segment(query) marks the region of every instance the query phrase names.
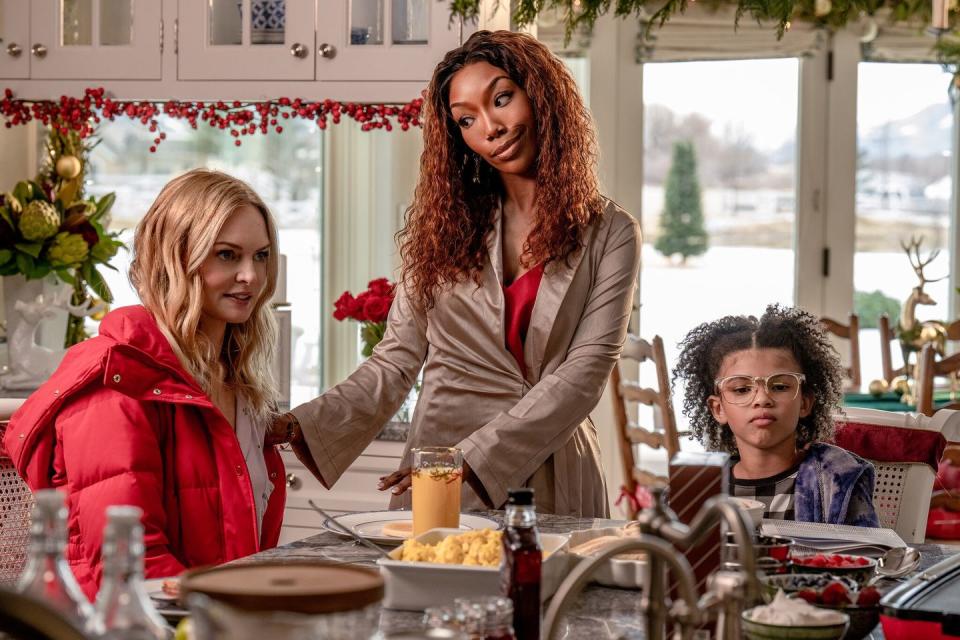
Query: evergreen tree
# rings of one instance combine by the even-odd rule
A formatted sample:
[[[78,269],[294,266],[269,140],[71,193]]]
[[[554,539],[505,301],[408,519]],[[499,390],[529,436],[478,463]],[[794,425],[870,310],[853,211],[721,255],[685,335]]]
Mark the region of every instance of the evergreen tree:
[[[688,257],[704,254],[707,248],[707,235],[704,225],[701,200],[701,193],[697,173],[695,153],[692,141],[674,143],[672,163],[665,183],[665,205],[659,223],[659,235],[655,243],[656,250],[669,258],[679,253],[684,264]]]

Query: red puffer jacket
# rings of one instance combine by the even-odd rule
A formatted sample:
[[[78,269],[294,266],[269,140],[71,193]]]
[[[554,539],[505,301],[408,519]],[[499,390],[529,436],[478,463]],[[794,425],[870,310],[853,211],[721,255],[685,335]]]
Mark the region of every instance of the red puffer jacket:
[[[75,575],[88,597],[94,597],[102,575],[101,548],[106,506],[118,504],[139,505],[144,511],[146,577],[150,578],[173,576],[190,567],[222,563],[277,545],[285,500],[283,464],[274,446],[263,449],[273,489],[264,517],[259,541],[252,488],[243,454],[233,428],[182,366],[148,310],[138,306],[121,308],[109,313],[100,324],[100,335],[71,348],[53,376],[29,398],[11,419],[4,442],[16,467],[31,489],[56,488],[66,492],[69,509],[67,556]]]

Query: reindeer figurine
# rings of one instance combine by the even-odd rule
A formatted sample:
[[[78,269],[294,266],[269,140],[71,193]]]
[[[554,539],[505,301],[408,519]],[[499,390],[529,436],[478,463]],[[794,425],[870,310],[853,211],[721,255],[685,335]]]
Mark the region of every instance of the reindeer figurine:
[[[41,294],[31,301],[18,300],[15,304],[15,309],[25,322],[18,323],[12,334],[8,336],[10,371],[0,376],[0,388],[15,390],[36,388],[50,376],[59,364],[66,349],[53,349],[37,344],[36,333],[41,321],[52,316],[56,308],[63,308],[78,318],[93,315],[104,309],[105,303],[99,302],[88,307],[84,305],[71,305],[70,298],[72,291],[68,288],[63,288],[51,298]]]
[[[946,326],[940,321],[918,321],[915,317],[916,305],[937,305],[937,303],[924,290],[924,284],[938,281],[946,278],[929,279],[925,277],[923,271],[939,254],[939,250],[933,250],[924,261],[920,256],[920,247],[923,240],[922,236],[918,238],[912,236],[909,244],[902,242],[900,243],[920,281],[912,290],[901,310],[897,334],[901,345],[906,371],[910,371],[909,364],[909,353],[919,352],[926,343],[933,343],[938,354],[943,356],[947,337]]]

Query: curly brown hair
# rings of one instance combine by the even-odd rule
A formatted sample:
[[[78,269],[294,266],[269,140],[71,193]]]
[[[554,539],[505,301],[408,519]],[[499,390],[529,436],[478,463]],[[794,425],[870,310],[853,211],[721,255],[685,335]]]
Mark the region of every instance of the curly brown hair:
[[[750,316],[729,316],[697,326],[680,342],[681,352],[673,377],[673,388],[680,379],[685,384],[683,410],[689,419],[692,433],[708,450],[737,453],[736,441],[730,428],[717,422],[708,408],[708,398],[715,393],[715,382],[725,357],[732,353],[753,348],[780,348],[788,350],[798,362],[805,377],[803,393],[812,395],[814,402],[810,415],[799,420],[796,432],[798,449],[815,440],[829,439],[833,433],[833,413],[839,410],[843,395],[842,382],[843,372],[838,355],[817,318],[802,309],[769,305],[760,319]]]
[[[405,226],[397,235],[403,264],[401,277],[414,299],[428,309],[434,305],[438,288],[472,278],[478,286],[486,257],[485,235],[492,229],[494,213],[502,191],[498,172],[467,147],[448,107],[451,78],[463,67],[482,60],[502,70],[530,96],[539,144],[535,165],[536,180],[535,221],[520,259],[527,265],[567,258],[581,247],[584,230],[603,212],[596,173],[597,150],[592,120],[570,73],[547,47],[529,35],[505,31],[477,31],[459,48],[450,51],[436,68],[428,88],[424,116],[424,145],[413,203],[407,211]]]

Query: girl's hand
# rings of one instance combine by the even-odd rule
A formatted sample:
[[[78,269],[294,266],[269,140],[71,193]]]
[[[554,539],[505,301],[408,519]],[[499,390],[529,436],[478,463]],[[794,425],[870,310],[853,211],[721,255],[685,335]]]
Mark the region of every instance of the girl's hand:
[[[377,490],[384,491],[392,487],[392,493],[395,495],[401,495],[411,487],[412,481],[411,477],[412,467],[404,467],[386,476],[380,477]]]

